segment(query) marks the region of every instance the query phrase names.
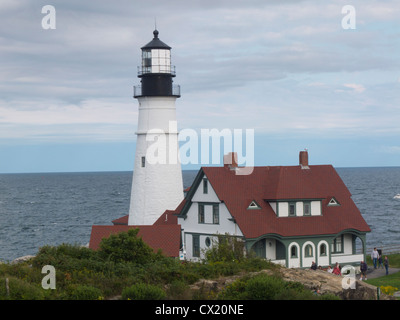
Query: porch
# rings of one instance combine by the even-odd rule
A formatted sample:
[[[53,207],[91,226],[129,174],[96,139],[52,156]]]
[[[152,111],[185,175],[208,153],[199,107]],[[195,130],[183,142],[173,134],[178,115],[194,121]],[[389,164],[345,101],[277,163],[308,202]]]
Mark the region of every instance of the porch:
[[[313,262],[322,267],[333,266],[336,262],[342,265],[350,264],[354,265],[358,264],[365,259],[365,234],[361,234],[349,231],[334,236],[316,237],[283,238],[275,235],[266,235],[257,239],[247,239],[246,246],[248,250],[254,252],[256,256],[269,260],[274,263],[282,265],[289,268],[310,268]],[[356,247],[361,245],[362,250],[357,252]]]

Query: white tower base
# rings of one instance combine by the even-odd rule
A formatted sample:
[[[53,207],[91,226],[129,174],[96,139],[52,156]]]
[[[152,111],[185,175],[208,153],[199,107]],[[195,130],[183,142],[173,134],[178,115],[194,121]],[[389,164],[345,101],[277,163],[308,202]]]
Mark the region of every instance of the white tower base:
[[[131,194],[131,198],[128,225],[151,225],[167,210],[175,210],[183,199],[183,186],[181,166],[179,159],[178,131],[177,130],[175,101],[177,97],[172,96],[160,97],[152,97],[144,96],[138,98],[139,102],[139,115],[136,151]]]

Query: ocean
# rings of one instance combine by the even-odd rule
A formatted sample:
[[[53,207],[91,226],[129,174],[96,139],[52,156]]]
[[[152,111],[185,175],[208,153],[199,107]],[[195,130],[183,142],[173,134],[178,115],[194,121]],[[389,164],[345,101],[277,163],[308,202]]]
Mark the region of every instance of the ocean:
[[[40,247],[47,245],[58,245],[62,243],[85,245],[89,242],[92,225],[112,225],[111,221],[127,214],[129,210],[130,193],[132,180],[132,172],[91,172],[89,173],[49,173],[15,174],[0,174],[0,261],[11,261],[18,257],[26,255],[35,255]],[[367,234],[367,247],[395,245],[400,245],[400,200],[394,197],[400,193],[400,167],[387,167],[383,168],[338,168],[337,171],[353,195],[352,197],[373,232]],[[183,180],[185,189],[191,184],[198,171],[183,171]]]

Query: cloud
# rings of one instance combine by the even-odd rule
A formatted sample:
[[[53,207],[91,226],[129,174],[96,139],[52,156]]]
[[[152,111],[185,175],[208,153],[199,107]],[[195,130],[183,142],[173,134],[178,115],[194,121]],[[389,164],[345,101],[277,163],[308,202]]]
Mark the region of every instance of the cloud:
[[[93,2],[74,0],[54,3],[57,13],[57,30],[45,30],[41,28],[41,7],[49,3],[43,0],[33,2],[24,0],[17,6],[15,1],[6,0],[0,7],[0,25],[2,32],[0,39],[0,126],[11,125],[33,127],[44,125],[56,135],[57,126],[110,124],[110,127],[136,125],[137,102],[132,99],[132,86],[139,84],[136,67],[140,64],[140,48],[152,38],[155,11],[161,39],[172,46],[172,61],[177,67],[177,77],[173,80],[182,87],[182,98],[177,102],[178,114],[184,121],[181,127],[214,125],[257,127],[263,130],[319,129],[350,128],[357,130],[370,129],[373,117],[383,130],[389,113],[392,117],[391,124],[400,121],[399,115],[393,112],[397,100],[395,92],[388,96],[382,83],[388,76],[396,80],[399,74],[398,43],[391,30],[400,25],[395,16],[400,7],[399,2],[354,1],[360,23],[354,33],[341,29],[341,7],[344,1],[335,4],[311,1],[227,1],[196,0],[185,3],[175,0],[167,2],[118,0],[112,3],[104,0]],[[379,103],[379,108],[385,108],[386,113],[356,113]],[[337,91],[360,93],[352,96],[352,102],[346,94],[338,95]]]
[[[80,104],[66,104],[60,101],[42,102],[33,101],[29,102],[25,101],[16,101],[11,104],[0,100],[0,143],[3,144],[9,140],[15,142],[16,139],[27,141],[48,142],[61,142],[72,141],[79,142],[104,140],[102,141],[114,140],[125,141],[135,139],[134,131],[136,126],[137,118],[137,111],[132,102],[109,100],[94,99],[82,101]]]
[[[366,90],[364,86],[360,84],[344,84],[344,87],[349,88],[354,90],[354,92],[359,93],[361,93],[365,91]]]

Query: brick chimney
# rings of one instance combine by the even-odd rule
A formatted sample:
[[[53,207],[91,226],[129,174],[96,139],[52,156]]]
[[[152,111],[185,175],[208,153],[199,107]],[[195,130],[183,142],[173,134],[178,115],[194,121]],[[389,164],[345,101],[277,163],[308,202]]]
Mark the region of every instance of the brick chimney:
[[[238,167],[237,153],[235,152],[229,152],[228,154],[224,155],[224,167],[225,167],[229,168],[234,169]]]
[[[309,169],[308,158],[308,152],[306,148],[304,151],[300,151],[299,156],[299,165],[300,165],[302,169]]]

